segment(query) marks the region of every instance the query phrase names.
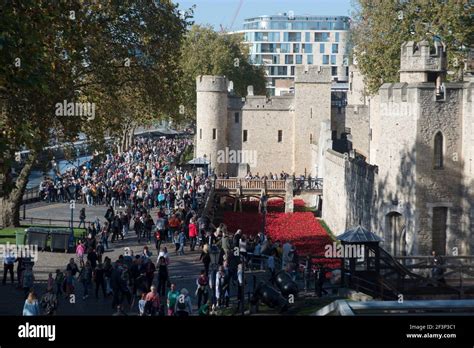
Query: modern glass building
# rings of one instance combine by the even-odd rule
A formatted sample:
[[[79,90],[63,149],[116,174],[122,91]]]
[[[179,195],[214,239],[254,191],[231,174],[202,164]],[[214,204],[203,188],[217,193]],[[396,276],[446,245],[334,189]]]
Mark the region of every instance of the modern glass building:
[[[265,15],[245,20],[243,28],[239,33],[243,33],[245,42],[250,45],[250,58],[252,63],[258,65],[264,65],[268,79],[267,89],[270,95],[279,95],[291,89],[294,78],[296,65],[302,64],[307,65],[331,65],[333,80],[339,82],[348,82],[347,40],[350,22],[349,17],[341,16],[317,16],[285,14]]]

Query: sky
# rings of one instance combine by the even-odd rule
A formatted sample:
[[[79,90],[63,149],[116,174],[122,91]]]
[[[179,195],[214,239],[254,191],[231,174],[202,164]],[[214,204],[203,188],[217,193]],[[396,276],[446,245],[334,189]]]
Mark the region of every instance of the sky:
[[[184,10],[196,5],[194,12],[194,20],[196,24],[211,24],[216,30],[220,29],[220,24],[229,31],[242,29],[244,19],[264,15],[270,15],[292,11],[297,15],[304,15],[308,14],[313,15],[350,15],[351,5],[351,0],[173,0],[179,4],[179,9]],[[242,5],[232,26],[233,19],[241,1]]]

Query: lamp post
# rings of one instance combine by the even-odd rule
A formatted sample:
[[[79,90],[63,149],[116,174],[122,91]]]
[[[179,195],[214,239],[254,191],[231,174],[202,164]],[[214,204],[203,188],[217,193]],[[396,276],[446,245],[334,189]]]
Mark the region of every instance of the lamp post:
[[[215,304],[216,300],[216,289],[217,283],[216,279],[217,267],[219,259],[220,252],[219,248],[215,245],[211,245],[213,246],[210,246],[210,254],[212,270],[212,285],[213,283],[212,292],[212,303]]]
[[[70,203],[70,209],[71,213],[70,222],[70,231],[69,246],[72,247],[74,246],[74,232],[73,221],[73,217],[75,205],[75,200],[71,200]]]

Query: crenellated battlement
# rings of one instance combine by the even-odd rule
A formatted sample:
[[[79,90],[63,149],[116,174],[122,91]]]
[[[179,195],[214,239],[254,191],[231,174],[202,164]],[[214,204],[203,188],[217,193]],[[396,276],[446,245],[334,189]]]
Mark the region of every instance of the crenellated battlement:
[[[413,41],[405,42],[401,47],[401,72],[441,72],[446,70],[447,66],[447,59],[446,50],[444,44],[438,41],[436,41],[432,47],[427,41],[422,41],[417,43]]]
[[[300,83],[331,83],[332,80],[331,69],[329,66],[318,66],[314,65],[298,66],[297,64],[295,75],[295,84]]]
[[[228,93],[228,79],[224,76],[201,75],[196,78],[197,88],[197,92],[223,92]]]

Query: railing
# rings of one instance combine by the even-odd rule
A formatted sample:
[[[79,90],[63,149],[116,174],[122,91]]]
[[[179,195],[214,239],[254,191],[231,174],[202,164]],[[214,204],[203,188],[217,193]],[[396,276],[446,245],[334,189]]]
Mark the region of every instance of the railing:
[[[242,180],[240,183],[242,189],[264,189],[264,182],[260,180]]]
[[[39,186],[36,186],[36,187],[25,189],[22,200],[22,204],[23,204],[40,199],[39,190]]]
[[[266,181],[267,189],[270,190],[285,190],[285,181],[283,180],[268,180]]]
[[[56,226],[61,227],[65,226],[69,227],[71,222],[70,220],[58,219],[37,218],[35,217],[27,217],[25,218],[21,218],[21,221],[27,224],[31,225],[35,225]],[[77,226],[80,222],[81,221],[74,220],[73,222],[73,226]],[[93,222],[94,221],[85,221],[86,225]]]
[[[294,189],[297,190],[322,190],[323,188],[323,179],[321,178],[305,179],[298,179],[297,177],[294,181]]]
[[[220,189],[237,189],[239,186],[239,180],[237,179],[216,179],[215,184],[215,189],[219,190]]]
[[[274,190],[285,191],[286,187],[285,180],[259,180],[261,179],[254,180],[250,180],[239,178],[232,178],[230,179],[216,179],[215,188],[217,190],[236,190],[240,188],[244,190],[260,190],[264,189],[269,190]]]

